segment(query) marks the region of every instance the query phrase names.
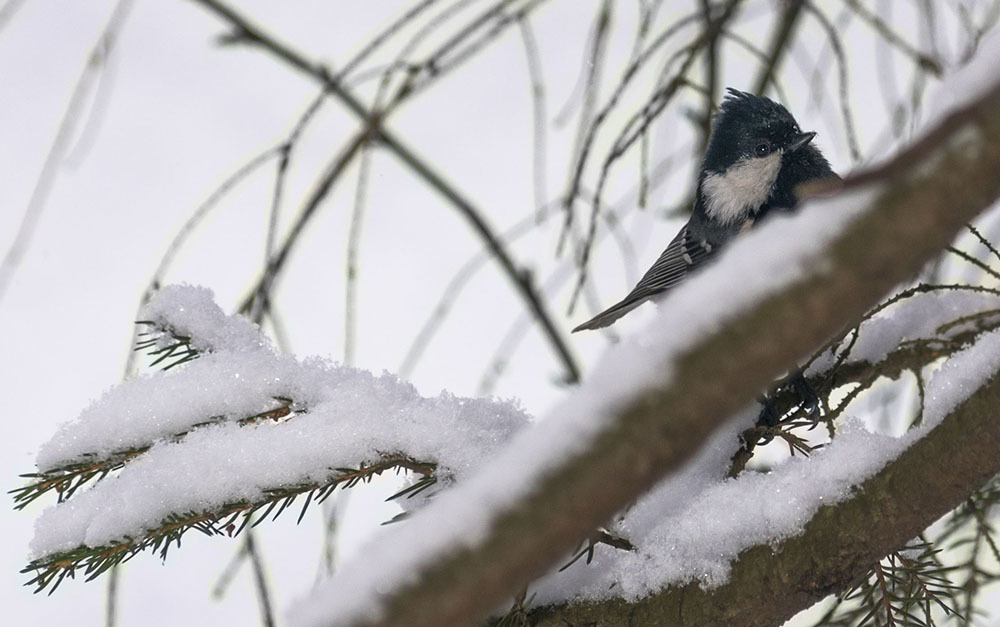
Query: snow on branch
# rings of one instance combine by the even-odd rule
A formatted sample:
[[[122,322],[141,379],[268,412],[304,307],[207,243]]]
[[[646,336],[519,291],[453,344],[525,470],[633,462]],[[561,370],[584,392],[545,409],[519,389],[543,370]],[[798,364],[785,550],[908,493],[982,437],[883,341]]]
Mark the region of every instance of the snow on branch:
[[[696,471],[666,482],[629,513],[636,531],[644,535],[635,554],[600,555],[593,568],[578,568],[571,580],[560,581],[552,575],[532,589],[538,606],[530,612],[532,625],[644,623],[654,617],[673,616],[685,624],[779,624],[817,600],[858,580],[859,570],[902,547],[1000,471],[1000,458],[994,454],[1000,443],[1000,424],[995,419],[995,406],[1000,400],[1000,331],[993,331],[948,361],[930,383],[925,423],[898,438],[871,433],[859,427],[848,430],[808,460],[791,461],[767,474],[751,473],[713,486],[695,481]],[[628,603],[606,601],[623,597]],[[570,586],[578,592],[567,596]]]
[[[853,497],[855,487],[875,475],[907,449],[933,431],[959,405],[994,378],[1000,367],[1000,331],[992,331],[979,338],[972,346],[953,355],[932,378],[926,390],[927,402],[922,423],[900,437],[870,432],[860,420],[853,420],[828,444],[807,457],[796,456],[766,473],[751,472],[727,481],[719,481],[734,439],[731,429],[724,430],[724,438],[714,438],[691,466],[678,476],[665,481],[639,501],[611,530],[629,539],[637,549],[631,552],[606,552],[595,558],[593,568],[580,568],[547,577],[531,588],[537,604],[599,601],[615,597],[634,602],[668,587],[695,582],[703,589],[710,590],[729,582],[732,566],[742,552],[753,546],[771,546],[800,534],[821,507],[833,505]],[[928,514],[927,526],[948,509]]]
[[[37,572],[33,582],[41,589],[57,583],[80,567],[92,576],[148,547],[164,550],[191,527],[210,533],[232,532],[239,517],[245,526],[255,512],[283,511],[296,497],[305,495],[305,505],[328,496],[337,485],[349,486],[389,469],[412,470],[424,475],[407,494],[412,495],[439,481],[449,482],[480,463],[527,422],[527,416],[514,403],[442,395],[425,399],[410,385],[389,374],[378,375],[313,359],[304,362],[275,353],[253,326],[241,318],[225,316],[212,301],[210,291],[186,286],[165,289],[146,309],[147,318],[207,353],[183,368],[128,381],[117,386],[64,427],[40,450],[33,481],[14,495],[23,505],[51,490],[58,492],[61,501],[41,514],[31,546],[34,558],[26,570]],[[76,491],[84,482],[102,478],[87,490]]]
[[[251,321],[238,315],[227,315],[213,302],[213,294],[208,288],[185,285],[168,285],[158,291],[155,297],[140,310],[140,324],[148,325],[161,333],[167,333],[189,344],[193,350],[210,352],[222,350],[237,352],[269,350],[271,345]],[[167,348],[170,344],[166,337],[154,339],[158,348]]]
[[[291,613],[296,624],[464,624],[491,610],[556,564],[580,541],[664,477],[690,463],[707,439],[787,368],[843,329],[856,324],[894,286],[911,278],[971,220],[1000,196],[1000,91],[994,70],[997,46],[944,88],[965,98],[937,117],[937,126],[891,161],[849,179],[832,198],[809,201],[795,217],[774,221],[735,243],[714,266],[666,297],[657,320],[640,337],[613,348],[584,385],[549,416],[505,447],[487,468],[437,498],[402,527],[389,530],[317,590]],[[793,525],[779,524],[779,540],[809,519],[822,493],[802,494]],[[844,481],[858,483],[891,458],[862,466]],[[956,389],[955,403],[976,391],[969,383]],[[807,473],[804,465],[792,464],[785,473]],[[748,548],[766,537],[744,537]]]

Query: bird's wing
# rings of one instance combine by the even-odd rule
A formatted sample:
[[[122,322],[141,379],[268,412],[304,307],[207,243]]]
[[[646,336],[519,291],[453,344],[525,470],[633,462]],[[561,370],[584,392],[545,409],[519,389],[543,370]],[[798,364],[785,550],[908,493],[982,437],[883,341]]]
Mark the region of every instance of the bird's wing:
[[[676,285],[686,278],[689,273],[701,265],[710,257],[713,248],[704,241],[692,238],[686,225],[677,234],[657,260],[628,295],[621,301],[575,328],[573,332],[603,328],[609,325],[647,300],[664,292]]]

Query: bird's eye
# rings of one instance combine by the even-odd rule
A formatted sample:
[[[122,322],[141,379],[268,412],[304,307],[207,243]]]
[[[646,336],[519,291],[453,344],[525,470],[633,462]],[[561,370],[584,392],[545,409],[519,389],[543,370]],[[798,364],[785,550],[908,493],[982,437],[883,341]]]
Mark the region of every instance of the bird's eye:
[[[769,154],[771,146],[769,142],[765,141],[759,141],[754,148],[754,154],[759,157],[763,157]]]

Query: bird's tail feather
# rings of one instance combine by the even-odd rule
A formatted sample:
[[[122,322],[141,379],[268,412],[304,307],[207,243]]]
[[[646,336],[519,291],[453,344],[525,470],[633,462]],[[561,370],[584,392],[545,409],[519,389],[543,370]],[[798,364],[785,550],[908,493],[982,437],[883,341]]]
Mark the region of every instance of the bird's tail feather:
[[[620,318],[648,300],[649,295],[643,295],[635,296],[631,294],[626,298],[573,329],[573,333],[583,330],[595,330],[609,326]]]

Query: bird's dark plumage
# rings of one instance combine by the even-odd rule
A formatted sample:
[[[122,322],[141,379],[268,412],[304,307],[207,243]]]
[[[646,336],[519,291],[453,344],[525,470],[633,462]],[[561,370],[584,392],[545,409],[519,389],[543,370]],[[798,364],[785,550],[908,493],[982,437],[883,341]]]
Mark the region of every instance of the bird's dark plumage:
[[[785,107],[767,98],[729,89],[716,117],[699,176],[694,208],[690,219],[635,287],[623,300],[579,326],[574,331],[606,327],[646,301],[661,295],[682,281],[709,261],[732,239],[758,222],[772,210],[789,211],[797,206],[796,187],[808,181],[837,177],[819,150],[810,143],[816,133],[804,133]]]

